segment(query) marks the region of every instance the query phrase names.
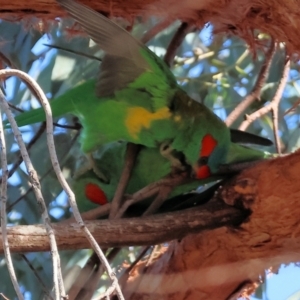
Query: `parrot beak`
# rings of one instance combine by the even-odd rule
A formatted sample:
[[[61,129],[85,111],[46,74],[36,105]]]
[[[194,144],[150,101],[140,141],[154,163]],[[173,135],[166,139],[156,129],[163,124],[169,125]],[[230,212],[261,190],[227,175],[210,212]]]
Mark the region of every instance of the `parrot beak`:
[[[209,156],[207,156],[203,155],[202,157],[201,155],[197,162],[193,169],[194,169],[195,173],[195,178],[198,179],[204,179],[212,175],[211,174],[210,168],[208,164],[209,160]]]

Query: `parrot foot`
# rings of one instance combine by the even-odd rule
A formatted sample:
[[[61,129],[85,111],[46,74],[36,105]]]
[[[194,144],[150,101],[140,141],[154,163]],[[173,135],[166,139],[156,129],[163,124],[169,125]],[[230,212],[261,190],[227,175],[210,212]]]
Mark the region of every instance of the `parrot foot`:
[[[174,157],[174,150],[171,146],[169,142],[163,142],[160,146],[160,152],[162,156],[169,160],[172,166],[173,167],[181,171],[184,171],[186,168],[179,158],[178,159],[175,155]]]

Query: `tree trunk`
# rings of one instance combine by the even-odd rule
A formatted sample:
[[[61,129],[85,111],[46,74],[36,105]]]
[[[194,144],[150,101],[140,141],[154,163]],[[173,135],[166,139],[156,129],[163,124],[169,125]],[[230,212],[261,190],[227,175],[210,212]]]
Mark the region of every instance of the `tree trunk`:
[[[300,187],[297,183],[300,179],[300,151],[287,157],[264,162],[250,169],[246,170],[227,184],[219,191],[218,196],[223,198],[226,202],[236,206],[244,206],[252,210],[249,220],[245,222],[238,228],[220,228],[198,234],[192,234],[179,241],[173,241],[146,267],[147,262],[140,263],[131,273],[124,287],[126,299],[193,299],[197,300],[206,299],[234,299],[236,295],[251,294],[257,283],[260,275],[264,274],[265,269],[276,269],[280,264],[300,261]]]

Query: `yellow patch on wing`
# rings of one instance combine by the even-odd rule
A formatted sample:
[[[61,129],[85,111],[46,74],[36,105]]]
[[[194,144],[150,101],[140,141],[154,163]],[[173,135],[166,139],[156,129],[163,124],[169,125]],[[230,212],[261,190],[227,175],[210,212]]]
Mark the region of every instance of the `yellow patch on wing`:
[[[128,109],[128,112],[127,117],[125,123],[129,133],[132,137],[137,138],[138,133],[143,129],[141,128],[149,128],[151,124],[152,121],[165,119],[170,118],[171,114],[169,110],[169,108],[165,107],[160,109],[154,113],[150,112],[147,110],[143,108],[139,107],[135,107]]]

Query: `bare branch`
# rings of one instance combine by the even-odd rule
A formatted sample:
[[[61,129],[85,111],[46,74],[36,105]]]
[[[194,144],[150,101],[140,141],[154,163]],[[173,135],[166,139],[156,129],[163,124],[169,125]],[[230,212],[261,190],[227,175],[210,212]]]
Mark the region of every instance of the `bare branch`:
[[[281,80],[280,80],[278,88],[271,102],[267,105],[258,110],[252,114],[248,116],[246,116],[246,120],[242,122],[242,123],[239,128],[239,129],[243,131],[246,130],[249,125],[257,119],[261,117],[275,108],[278,107],[281,98],[288,78],[288,74],[290,69],[290,62],[289,58],[287,58],[285,63]],[[276,138],[277,133],[273,133],[275,134],[275,140]],[[278,148],[278,145],[276,141],[277,146]]]
[[[40,277],[34,266],[32,264],[27,258],[24,254],[20,254],[20,255],[22,258],[27,264],[34,274],[36,278],[41,286],[43,291],[49,300],[53,300],[53,299],[48,290],[42,279]]]
[[[165,55],[164,60],[168,66],[171,66],[173,63],[176,52],[179,47],[187,34],[193,30],[194,26],[191,25],[185,22],[183,22],[173,37],[167,49],[167,51]]]
[[[1,157],[2,173],[1,196],[1,228],[3,239],[3,245],[6,262],[10,277],[16,293],[19,299],[24,299],[17,281],[10,252],[9,245],[7,237],[7,229],[6,231],[7,225],[6,209],[7,199],[7,186],[8,176],[7,161],[6,144],[5,140],[1,112],[0,114],[0,137]],[[3,103],[5,101],[3,93],[0,88],[0,103],[2,109]]]
[[[125,191],[130,178],[131,174],[135,161],[139,147],[139,146],[128,142],[127,146],[125,158],[125,164],[118,184],[113,200],[112,200],[109,218],[114,218],[118,212],[119,208],[120,208],[123,197]]]
[[[104,265],[109,276],[113,284],[115,284],[117,293],[120,300],[124,299],[116,278],[116,277],[97,242],[95,240],[93,236],[85,225],[83,220],[78,209],[74,194],[63,175],[61,170],[55,149],[55,145],[53,135],[53,124],[51,109],[48,100],[39,85],[25,73],[21,71],[17,70],[3,70],[2,73],[7,76],[8,75],[17,75],[30,85],[37,95],[41,102],[46,114],[47,134],[47,142],[49,150],[51,160],[53,168],[60,183],[62,187],[68,196],[69,202],[72,208],[74,216],[81,229],[97,254],[99,258]],[[59,280],[59,286],[61,294],[65,296],[65,293],[63,285],[61,271],[59,274],[55,274]],[[55,259],[57,263],[57,270],[60,270],[60,262],[58,254]],[[9,120],[12,125],[13,130],[14,130],[12,122],[16,123],[11,114],[12,121],[8,116]],[[45,205],[44,213],[48,215],[46,206]],[[51,228],[50,220],[47,225]],[[55,238],[53,234],[53,240],[55,244]],[[56,251],[54,254],[58,252]]]
[[[44,132],[46,128],[46,124],[43,122],[38,130],[30,141],[27,145],[26,147],[28,152],[31,148],[42,135]],[[14,163],[12,167],[9,171],[9,172],[8,176],[11,177],[23,161],[22,155],[19,155],[19,156],[18,160]],[[0,179],[0,183],[2,180],[3,179]]]
[[[212,200],[204,205],[181,211],[139,218],[105,220],[87,221],[86,225],[97,241],[103,248],[112,247],[118,247],[134,245],[151,245],[161,243],[175,239],[180,239],[188,234],[227,225],[232,225],[241,223],[248,215],[248,211],[243,211],[227,205],[220,201],[216,200]],[[17,226],[7,229],[11,252],[16,252],[49,251],[49,243],[45,230],[42,225],[31,225],[27,226]],[[55,232],[57,243],[60,250],[89,248],[90,246],[78,223],[73,223],[67,226],[64,222],[53,224]],[[1,246],[0,253],[4,252]],[[2,239],[2,235],[0,235],[0,242]]]
[[[273,57],[276,50],[276,43],[272,40],[271,39],[271,44],[269,49],[265,57],[265,61],[258,75],[257,81],[256,82],[250,94],[246,96],[244,100],[237,105],[234,110],[230,113],[225,122],[228,127],[230,127],[239,116],[259,97],[262,88],[265,83],[268,76],[272,60]]]
[[[165,196],[171,190],[175,187],[186,182],[188,180],[183,171],[182,173],[171,175],[165,177],[156,182],[152,183],[133,194],[128,197],[128,198],[123,204],[119,210],[115,218],[121,218],[128,208],[132,205],[142,201],[153,196],[158,195],[158,197],[150,206],[160,207],[156,201],[161,204],[165,199],[161,199],[160,193],[164,193]],[[156,208],[152,211],[154,212]],[[147,213],[148,215],[151,213]]]
[[[27,189],[28,190],[17,199],[7,207],[7,212],[9,212],[12,208],[15,205],[30,193],[33,189],[32,185],[31,187]],[[66,150],[62,155],[60,158],[60,161],[64,161],[70,150],[78,138],[80,133],[79,130],[73,138],[70,144],[70,148],[66,149]],[[53,168],[51,166],[40,178],[40,182],[42,182],[46,177],[48,175],[53,171]]]
[[[157,24],[145,33],[141,40],[141,42],[145,44],[149,42],[152,38],[165,29],[170,25],[173,21],[169,19],[166,19],[161,22]]]
[[[30,160],[28,152],[24,143],[19,129],[10,110],[7,102],[3,96],[2,91],[0,95],[1,106],[6,114],[17,142],[26,167],[28,171],[30,181],[33,187],[34,192],[40,208],[42,217],[50,240],[53,266],[53,279],[55,294],[56,299],[59,299],[60,295],[64,296],[65,294],[62,282],[62,276],[60,267],[59,258],[54,232],[51,224],[46,205],[41,192],[41,188],[39,180],[35,170]],[[31,78],[25,73],[18,70],[0,70],[0,78],[17,75],[26,80],[31,80]],[[50,116],[50,122],[52,122],[51,114]],[[49,120],[46,121],[49,123]]]
[[[77,298],[80,292],[86,288],[86,284],[89,282],[96,265],[97,264],[99,263],[99,258],[98,258],[96,253],[94,251],[93,253],[88,260],[85,265],[80,271],[79,274],[74,282],[73,282],[71,287],[68,293],[69,298],[72,299],[76,299],[76,296]]]

